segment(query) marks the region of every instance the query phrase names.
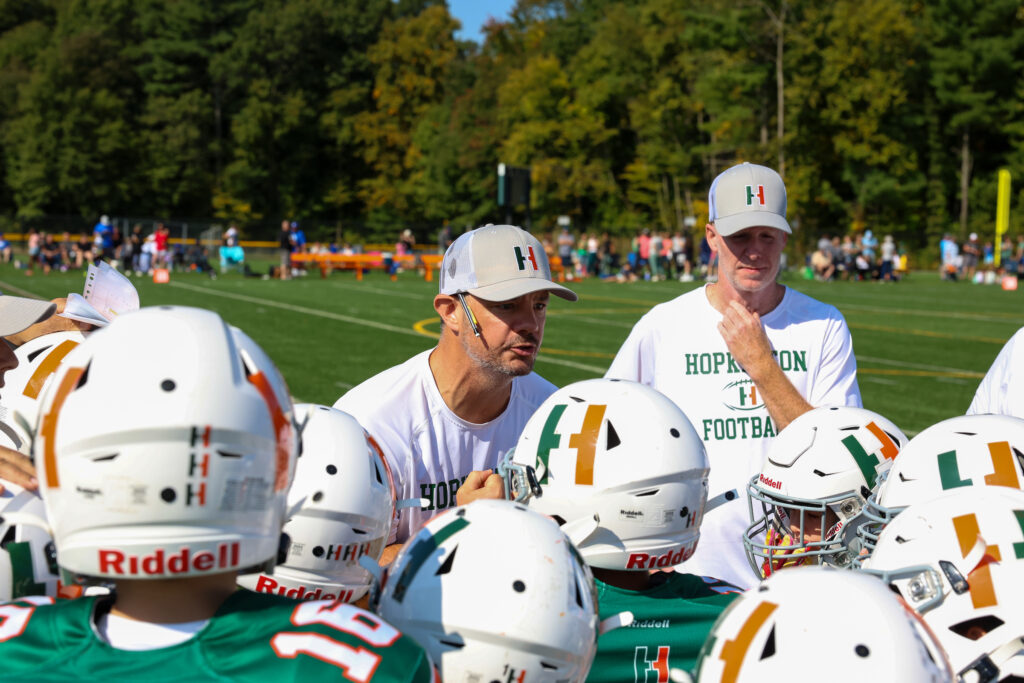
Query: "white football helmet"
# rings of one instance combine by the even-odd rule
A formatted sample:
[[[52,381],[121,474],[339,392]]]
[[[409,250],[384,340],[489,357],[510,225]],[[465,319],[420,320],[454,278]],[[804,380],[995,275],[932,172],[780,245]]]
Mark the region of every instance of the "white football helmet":
[[[44,393],[39,427],[33,450],[49,522],[53,529],[60,567],[73,574],[114,579],[171,578],[234,571],[276,559],[288,488],[292,480],[297,447],[290,397],[282,377],[265,353],[246,334],[230,329],[217,314],[199,309],[161,306],[126,314],[92,335],[67,356]]]
[[[593,379],[570,384],[551,395],[527,422],[514,451],[507,455],[500,469],[510,495],[537,511],[561,521],[589,566],[620,570],[646,570],[680,564],[694,554],[707,501],[709,468],[704,446],[684,413],[669,399],[649,386],[625,380]]]
[[[444,681],[584,681],[595,655],[598,630],[596,597],[592,576],[573,545],[556,523],[512,501],[481,500],[443,512],[429,521],[402,548],[370,603],[378,613],[428,650]]]
[[[879,473],[887,469],[908,439],[891,421],[872,411],[851,407],[820,407],[799,416],[777,435],[765,457],[759,474],[753,477],[747,488],[751,523],[745,532],[743,542],[753,569],[763,577],[784,566],[825,563],[841,567],[848,567],[860,549],[851,522],[859,514],[876,483]]]
[[[696,683],[762,683],[766,681],[896,681],[903,683],[950,683],[952,676],[940,647],[914,612],[882,584],[863,574],[818,566],[804,566],[773,574],[757,588],[741,595],[720,615],[698,658]]]
[[[387,543],[395,511],[395,490],[387,464],[378,447],[353,417],[339,410],[322,405],[298,404],[295,408],[296,420],[301,430],[301,451],[288,500],[290,517],[285,526],[284,560],[272,572],[239,576],[239,585],[259,592],[275,593],[306,600],[330,599],[352,602],[368,592],[373,576],[358,563],[364,555],[378,563]]]
[[[924,502],[911,504],[885,527],[870,558],[864,562],[863,571],[878,575],[924,618],[946,650],[956,673],[968,682],[1024,680],[1024,608],[1021,597],[1024,592],[1024,492],[1002,487],[963,487]]]
[[[41,396],[46,383],[58,369],[66,356],[85,340],[85,335],[78,331],[62,331],[41,336],[24,343],[14,351],[19,364],[4,374],[4,386],[0,390],[0,430],[15,443],[14,448],[27,456],[31,451],[31,445],[38,419]]]
[[[42,499],[36,493],[24,490],[12,483],[3,481],[4,490],[0,495],[0,603],[26,596],[43,596],[58,597],[59,575],[56,560],[56,553],[52,538],[46,530],[44,505]],[[28,516],[40,520],[38,524],[23,517]]]
[[[865,505],[864,513],[865,522],[856,531],[861,538],[862,553],[870,553],[882,528],[907,506],[933,498],[947,491],[970,486],[1004,486],[1021,489],[1024,484],[1024,419],[1001,415],[970,415],[951,418],[935,424],[921,432],[906,445]]]

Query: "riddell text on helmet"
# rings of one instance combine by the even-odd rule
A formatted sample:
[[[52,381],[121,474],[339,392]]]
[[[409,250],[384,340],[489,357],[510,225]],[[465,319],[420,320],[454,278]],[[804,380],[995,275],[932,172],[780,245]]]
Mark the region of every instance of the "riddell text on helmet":
[[[690,544],[680,548],[675,552],[669,551],[659,556],[655,556],[644,553],[630,553],[625,569],[647,569],[660,568],[674,566],[688,559],[693,553],[695,549],[695,544]]]
[[[186,547],[172,554],[168,554],[162,549],[156,549],[152,553],[141,556],[128,554],[118,550],[98,549],[99,573],[103,575],[147,575],[152,576],[182,574],[193,572],[224,571],[239,568],[240,543],[236,542],[218,544],[216,552],[205,550],[193,553],[190,548]]]
[[[256,592],[273,593],[301,600],[340,600],[344,602],[350,602],[355,591],[349,590],[342,590],[337,594],[324,592],[322,588],[308,589],[302,584],[295,588],[289,588],[270,577],[265,575],[260,575],[255,588]]]

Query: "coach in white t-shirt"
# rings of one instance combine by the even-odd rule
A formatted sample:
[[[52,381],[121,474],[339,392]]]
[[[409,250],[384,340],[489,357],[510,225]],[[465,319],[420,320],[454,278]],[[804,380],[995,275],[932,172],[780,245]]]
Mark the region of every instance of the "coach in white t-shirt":
[[[981,382],[966,414],[996,414],[1024,418],[1024,383],[1014,376],[1016,370],[1024,370],[1024,328],[1022,328],[1005,344]]]
[[[608,377],[636,380],[662,391],[682,408],[705,443],[711,466],[709,496],[726,495],[728,501],[706,513],[696,554],[684,565],[687,572],[723,579],[747,589],[758,581],[745,558],[741,537],[749,517],[744,487],[758,469],[772,438],[791,421],[813,407],[824,405],[861,406],[852,341],[844,319],[837,309],[776,283],[781,255],[791,230],[786,218],[786,189],[780,176],[770,168],[746,163],[728,169],[715,179],[709,194],[710,220],[706,227],[706,239],[719,255],[719,280],[655,307],[638,321],[607,372]]]
[[[503,481],[490,471],[516,443],[523,427],[535,410],[556,388],[531,370],[543,338],[549,293],[576,302],[576,293],[552,281],[548,261],[540,242],[524,230],[511,225],[487,226],[463,234],[446,250],[440,271],[439,291],[433,305],[441,320],[439,345],[365,381],[342,396],[333,406],[355,416],[382,448],[396,483],[399,499],[426,499],[426,506],[403,509],[391,542],[401,542],[417,532],[421,524],[439,511],[479,497],[503,497]],[[382,561],[389,562],[395,550],[389,548]]]

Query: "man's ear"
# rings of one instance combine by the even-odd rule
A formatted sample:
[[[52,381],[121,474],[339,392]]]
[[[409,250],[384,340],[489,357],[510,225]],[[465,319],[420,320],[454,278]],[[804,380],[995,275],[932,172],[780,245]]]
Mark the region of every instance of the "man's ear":
[[[460,325],[460,318],[458,314],[459,305],[457,300],[454,296],[438,294],[433,301],[435,310],[446,327],[457,333]]]
[[[709,244],[714,245],[715,240],[718,236],[718,234],[713,223],[707,223],[705,227],[705,236]]]

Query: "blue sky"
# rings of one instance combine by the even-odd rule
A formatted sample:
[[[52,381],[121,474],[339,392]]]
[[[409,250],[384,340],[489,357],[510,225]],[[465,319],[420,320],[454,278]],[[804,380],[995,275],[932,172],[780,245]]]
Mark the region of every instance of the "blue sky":
[[[456,34],[457,38],[482,42],[483,38],[480,29],[490,16],[499,19],[505,19],[509,11],[515,4],[515,0],[447,0],[451,14],[461,22],[463,28]]]

